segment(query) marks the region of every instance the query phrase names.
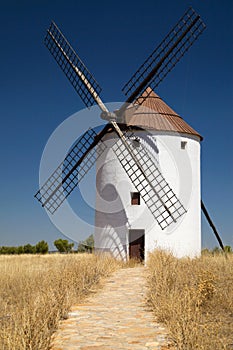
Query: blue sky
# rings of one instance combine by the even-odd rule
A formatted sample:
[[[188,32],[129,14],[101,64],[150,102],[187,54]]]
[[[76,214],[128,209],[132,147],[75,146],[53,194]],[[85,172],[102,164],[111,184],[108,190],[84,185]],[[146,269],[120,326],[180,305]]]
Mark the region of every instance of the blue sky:
[[[49,242],[51,247],[54,240],[62,236],[33,197],[38,187],[39,168],[40,160],[44,147],[50,135],[61,122],[84,107],[80,99],[44,45],[43,40],[46,30],[53,18],[103,88],[102,98],[107,102],[125,100],[120,89],[191,4],[206,23],[207,28],[199,39],[162,83],[156,91],[171,107],[204,136],[202,144],[202,197],[220,233],[225,244],[233,246],[232,218],[233,176],[232,156],[233,142],[232,134],[233,128],[233,26],[232,22],[233,2],[229,0],[159,1],[91,1],[87,2],[69,1],[23,1],[19,2],[8,0],[0,3],[1,49],[0,62],[1,92],[0,115],[1,120],[0,155],[1,164],[0,181],[1,200],[0,223],[0,245],[17,245],[29,242],[33,244],[43,239]],[[203,247],[213,247],[218,244],[203,218]]]

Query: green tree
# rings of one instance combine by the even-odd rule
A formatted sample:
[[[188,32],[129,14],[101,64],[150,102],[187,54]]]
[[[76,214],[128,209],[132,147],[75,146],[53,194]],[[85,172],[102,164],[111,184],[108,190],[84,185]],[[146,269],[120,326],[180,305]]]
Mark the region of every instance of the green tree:
[[[0,250],[0,253],[3,254],[17,254],[17,248],[12,246],[2,246]]]
[[[7,246],[2,246],[0,249],[0,254],[16,254],[17,252],[15,247]]]
[[[26,244],[25,246],[24,244],[23,250],[24,248],[24,253],[27,254],[35,254],[35,250],[36,252],[35,247],[35,246],[30,245],[32,244]]]
[[[24,247],[22,246],[18,246],[17,249],[17,254],[24,254]]]
[[[17,248],[13,246],[9,247],[8,248],[8,254],[17,254]]]
[[[94,236],[92,235],[90,235],[87,239],[79,243],[78,247],[77,252],[81,253],[82,252],[89,252],[91,253],[93,251],[94,247]]]
[[[36,253],[43,254],[49,253],[48,252],[48,248],[49,250],[48,243],[43,240],[39,242],[38,242],[35,247],[35,249]]]
[[[231,246],[230,246],[226,245],[228,246],[224,246],[224,251],[227,253],[232,253],[232,249]]]
[[[72,251],[74,244],[75,243],[69,243],[68,240],[64,239],[60,239],[62,238],[58,239],[54,241],[54,245],[60,253],[70,253]]]

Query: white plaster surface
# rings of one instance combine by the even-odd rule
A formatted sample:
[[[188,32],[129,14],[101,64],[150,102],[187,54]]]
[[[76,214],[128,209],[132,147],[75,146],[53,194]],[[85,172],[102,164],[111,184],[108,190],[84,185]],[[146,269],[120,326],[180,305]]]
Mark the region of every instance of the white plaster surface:
[[[188,256],[192,257],[200,255],[201,249],[201,220],[200,216],[201,212],[200,179],[200,142],[199,138],[191,135],[180,135],[167,132],[162,133],[142,131],[135,133],[147,148],[168,183],[182,203],[187,211],[184,215],[179,218],[177,222],[169,225],[166,229],[162,230],[142,199],[139,206],[131,205],[131,192],[137,191],[132,183],[111,148],[113,142],[116,142],[109,133],[105,138],[109,149],[97,160],[96,189],[95,243],[96,251],[111,251],[115,256],[125,260],[128,255],[128,233],[129,229],[140,229],[145,230],[145,260],[148,256],[148,253],[156,248],[166,249],[172,252],[175,256],[179,257]],[[181,149],[181,141],[187,141],[185,150]]]

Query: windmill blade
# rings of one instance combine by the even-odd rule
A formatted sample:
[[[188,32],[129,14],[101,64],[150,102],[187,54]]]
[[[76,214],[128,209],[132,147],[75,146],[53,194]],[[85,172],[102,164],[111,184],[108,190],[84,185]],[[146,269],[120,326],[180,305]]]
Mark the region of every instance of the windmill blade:
[[[122,137],[113,145],[113,149],[122,166],[137,190],[140,194],[149,209],[162,229],[164,229],[172,223],[177,221],[178,218],[183,215],[186,211],[184,207],[179,200],[163,176],[153,160],[151,159],[147,150],[141,145],[138,147],[133,147],[129,141]],[[134,136],[132,133],[130,137]]]
[[[98,135],[93,129],[88,129],[74,145],[62,163],[61,163],[35,195],[38,201],[52,214],[59,208],[64,201],[87,173],[105,149],[106,145],[101,140],[109,127],[107,124]],[[95,149],[96,144],[99,143],[99,147]]]
[[[120,139],[114,144],[113,149],[124,169],[137,190],[141,195],[144,201],[162,229],[164,229],[186,212],[184,207],[166,181],[158,168],[150,157],[148,152],[142,146],[134,148],[125,137],[116,122],[111,122],[112,126]],[[38,201],[53,215],[73,190],[77,186],[106,148],[106,145],[101,141],[103,137],[109,129],[109,124],[107,124],[98,135],[93,129],[87,130],[71,149],[66,157],[35,195]],[[100,147],[94,149],[98,143]],[[135,135],[131,134],[131,138]]]
[[[139,68],[129,81],[125,85],[122,90],[128,98],[127,97],[126,103],[132,103],[149,85],[153,91],[172,69],[194,42],[201,34],[205,28],[205,25],[198,14],[190,7],[187,11],[156,49],[152,53],[147,59]],[[142,102],[140,98],[140,104]]]
[[[71,46],[55,23],[52,22],[45,38],[45,44],[55,59],[58,64],[65,74],[81,98],[84,103],[87,107],[91,107],[93,104],[97,103],[104,112],[106,109],[99,97],[101,90],[100,86],[76,53]]]

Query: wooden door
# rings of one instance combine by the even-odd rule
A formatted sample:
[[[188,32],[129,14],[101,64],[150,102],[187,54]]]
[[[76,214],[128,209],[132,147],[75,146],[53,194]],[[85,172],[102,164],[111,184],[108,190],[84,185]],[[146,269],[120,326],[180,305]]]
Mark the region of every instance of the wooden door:
[[[132,258],[137,259],[141,261],[144,260],[145,239],[145,235],[144,230],[129,230],[129,257]]]

